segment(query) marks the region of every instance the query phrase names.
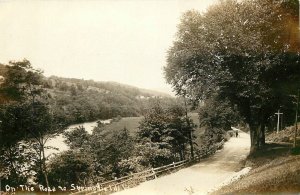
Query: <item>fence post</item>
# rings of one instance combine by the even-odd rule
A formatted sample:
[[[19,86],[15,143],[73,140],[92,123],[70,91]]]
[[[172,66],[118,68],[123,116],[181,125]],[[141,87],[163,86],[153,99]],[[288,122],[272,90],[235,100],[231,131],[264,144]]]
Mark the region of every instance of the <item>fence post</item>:
[[[175,163],[174,162],[172,163],[174,168],[175,168]]]
[[[154,174],[155,180],[157,178],[156,174],[154,170],[154,168],[152,168],[152,173]]]
[[[115,183],[113,191],[116,192],[118,192],[118,185],[116,184]]]

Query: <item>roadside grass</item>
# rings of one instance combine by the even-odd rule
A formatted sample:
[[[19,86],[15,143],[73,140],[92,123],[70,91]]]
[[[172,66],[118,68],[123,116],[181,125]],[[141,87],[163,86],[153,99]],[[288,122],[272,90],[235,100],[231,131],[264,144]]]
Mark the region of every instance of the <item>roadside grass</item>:
[[[133,135],[138,131],[138,127],[140,122],[143,118],[144,117],[123,117],[125,118],[121,118],[119,121],[115,121],[111,123],[106,125],[105,128],[106,130],[111,131],[117,131],[121,130],[125,128],[129,131],[131,135]]]

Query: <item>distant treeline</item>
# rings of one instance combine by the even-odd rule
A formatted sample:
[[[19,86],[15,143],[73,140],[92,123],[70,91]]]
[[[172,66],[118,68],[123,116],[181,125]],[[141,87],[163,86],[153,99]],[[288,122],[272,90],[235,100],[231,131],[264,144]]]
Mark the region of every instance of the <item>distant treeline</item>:
[[[71,78],[65,78],[52,76],[48,78],[43,76],[42,88],[47,91],[48,98],[48,102],[54,115],[61,124],[67,125],[102,119],[107,119],[119,117],[127,117],[140,116],[144,113],[150,99],[155,97],[162,99],[167,102],[172,100],[173,98],[167,94],[151,91],[113,82],[98,82],[91,80],[87,80]],[[0,73],[4,78],[7,67],[3,65],[0,65]]]
[[[60,121],[67,124],[78,123],[100,119],[107,119],[120,116],[122,117],[141,116],[145,109],[145,107],[150,98],[156,97],[164,98],[161,95],[143,92],[138,88],[111,82],[96,82],[91,80],[71,79],[61,78],[53,76],[45,80],[45,88],[48,90],[52,100],[51,103],[53,110]],[[163,96],[167,99],[167,94]]]

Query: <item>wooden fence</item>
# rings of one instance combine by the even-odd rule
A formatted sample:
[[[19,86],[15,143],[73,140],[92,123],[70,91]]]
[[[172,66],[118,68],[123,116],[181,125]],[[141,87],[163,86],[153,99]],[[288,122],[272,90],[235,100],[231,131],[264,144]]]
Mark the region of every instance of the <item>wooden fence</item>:
[[[106,195],[126,189],[134,187],[138,185],[143,182],[154,179],[162,175],[168,174],[178,170],[188,165],[198,162],[202,159],[214,154],[217,150],[222,148],[224,143],[224,139],[221,142],[214,145],[213,147],[206,151],[204,151],[192,160],[190,159],[177,162],[173,162],[172,164],[150,169],[123,177],[101,183],[89,188],[89,187],[83,190],[72,193],[72,195]]]

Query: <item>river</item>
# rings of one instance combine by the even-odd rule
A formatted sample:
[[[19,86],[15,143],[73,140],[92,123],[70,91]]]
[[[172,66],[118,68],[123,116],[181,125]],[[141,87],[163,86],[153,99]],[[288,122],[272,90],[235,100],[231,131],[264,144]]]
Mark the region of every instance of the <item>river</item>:
[[[68,145],[64,142],[65,140],[65,136],[64,138],[63,133],[61,133],[52,138],[47,141],[46,146],[46,147],[48,146],[58,148],[58,150],[52,149],[46,149],[45,151],[45,155],[47,156],[60,153],[69,149]],[[111,119],[106,119],[108,120],[98,120],[96,121],[83,123],[71,125],[64,130],[65,131],[70,131],[77,127],[82,126],[84,127],[86,131],[90,134],[92,134],[92,132],[93,128],[97,126],[97,121],[101,121],[103,124],[107,124],[111,123]]]

